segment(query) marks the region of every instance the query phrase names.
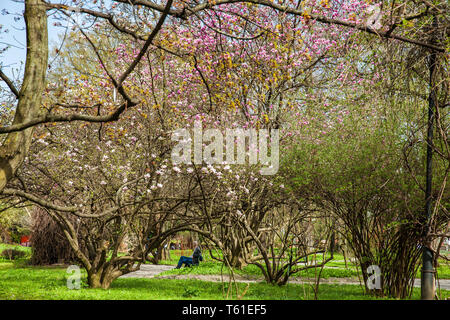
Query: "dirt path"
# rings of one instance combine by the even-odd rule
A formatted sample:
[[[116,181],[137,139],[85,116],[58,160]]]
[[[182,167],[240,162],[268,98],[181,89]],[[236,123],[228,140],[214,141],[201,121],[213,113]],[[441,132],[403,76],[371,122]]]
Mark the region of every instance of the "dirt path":
[[[146,265],[141,265],[140,270],[135,272],[130,273],[122,276],[119,278],[152,278],[157,275],[165,271],[169,270],[174,269],[174,266],[170,265],[158,265],[144,264]]]
[[[165,271],[174,269],[174,265],[153,265],[147,264],[141,266],[140,270],[138,271],[121,276],[120,278],[153,278]],[[194,279],[204,281],[210,281],[219,282],[224,281],[228,282],[230,279],[228,275],[223,275],[223,278],[219,275],[206,275],[184,274],[178,275],[168,275],[158,276],[158,278],[167,279]],[[328,278],[321,280],[321,283],[332,284],[344,284],[359,285],[360,283],[356,278]],[[247,277],[236,275],[234,280],[237,282],[251,283],[263,281],[263,278],[253,277]],[[305,279],[294,278],[288,282],[294,284],[311,283],[315,280],[304,278]],[[450,279],[440,280],[440,288],[446,290],[450,290]],[[416,287],[420,287],[420,279],[416,279],[414,285]]]

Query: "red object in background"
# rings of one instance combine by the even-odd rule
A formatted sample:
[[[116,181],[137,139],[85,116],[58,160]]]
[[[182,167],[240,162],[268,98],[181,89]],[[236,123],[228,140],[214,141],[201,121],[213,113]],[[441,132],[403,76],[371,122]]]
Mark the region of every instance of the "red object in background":
[[[28,247],[30,244],[30,236],[22,236],[20,240],[20,244],[23,246],[24,246]]]

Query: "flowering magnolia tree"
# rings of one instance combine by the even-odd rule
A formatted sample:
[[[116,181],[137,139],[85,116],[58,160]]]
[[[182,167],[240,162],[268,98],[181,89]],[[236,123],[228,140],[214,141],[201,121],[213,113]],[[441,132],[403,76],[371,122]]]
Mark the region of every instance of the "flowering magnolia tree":
[[[370,4],[365,1],[307,1],[227,0],[196,2],[170,0],[162,2],[118,0],[106,5],[104,1],[45,2],[40,0],[26,0],[24,14],[27,31],[27,62],[22,81],[11,80],[1,71],[1,77],[17,101],[17,106],[2,114],[0,133],[6,135],[0,148],[0,188],[4,196],[24,198],[44,208],[58,222],[87,272],[90,286],[107,288],[116,277],[134,270],[170,236],[182,230],[196,231],[222,250],[223,255],[218,257],[233,267],[253,263],[261,269],[268,282],[284,284],[292,273],[299,271],[298,262],[316,251],[303,244],[311,213],[321,206],[327,219],[331,216],[329,210],[352,212],[356,216],[385,212],[384,207],[356,209],[347,202],[356,194],[347,191],[348,181],[320,179],[321,175],[339,177],[332,167],[325,173],[318,169],[328,160],[336,160],[320,151],[322,146],[334,146],[337,141],[360,137],[351,130],[365,122],[354,115],[361,112],[369,123],[384,117],[375,104],[381,105],[385,96],[395,100],[410,94],[408,88],[399,87],[394,76],[389,78],[391,91],[384,90],[386,77],[395,67],[411,69],[410,61],[394,61],[405,52],[416,52],[419,59],[430,56],[430,95],[437,118],[441,145],[435,146],[429,134],[428,143],[446,164],[450,158],[444,122],[439,112],[447,105],[448,79],[448,31],[447,4],[409,1],[400,4],[384,1]],[[212,144],[228,129],[256,130],[269,129],[279,136],[279,153],[288,155],[282,176],[262,174],[266,163],[256,161],[242,165],[220,155],[261,160],[264,153],[271,156],[273,173],[277,173],[276,142],[224,152],[223,145]],[[57,24],[67,32],[48,65],[47,14],[55,14]],[[170,134],[180,128],[187,143],[192,142],[201,159],[189,155],[180,163],[174,163],[173,150],[179,139]],[[340,154],[343,168],[352,168],[344,180],[371,167],[358,171],[358,153],[345,144]],[[364,270],[367,262],[369,241],[350,240]],[[435,206],[437,212],[445,211],[445,181],[450,167],[444,165],[445,172]],[[298,158],[318,164],[301,173],[290,166]],[[333,216],[351,231],[355,221],[342,214]],[[127,255],[119,256],[119,248],[126,241],[129,245]],[[299,153],[295,146],[305,141],[308,154]],[[67,215],[74,215],[80,219],[76,230]],[[322,237],[334,243],[327,227]],[[213,163],[204,160],[202,153],[212,155]],[[239,137],[232,142],[245,144],[246,138]],[[424,230],[429,222],[417,219]],[[369,180],[371,185],[380,184],[382,179]],[[204,130],[199,141],[195,128]],[[77,242],[82,232],[83,247]],[[382,226],[389,223],[383,215]],[[432,221],[441,226],[441,218]]]
[[[224,0],[215,2],[190,3],[183,1],[169,1],[163,4],[146,1],[113,1],[109,7],[102,1],[94,1],[90,2],[74,1],[69,5],[64,2],[45,2],[41,0],[27,0],[25,4],[24,18],[26,22],[27,38],[27,62],[20,88],[2,71],[0,75],[18,101],[11,125],[3,125],[0,129],[0,133],[9,134],[2,144],[0,170],[0,189],[4,188],[22,162],[28,151],[34,126],[40,123],[74,121],[104,122],[117,120],[125,109],[135,106],[140,102],[125,88],[126,81],[151,46],[158,46],[170,52],[158,35],[168,17],[185,25],[188,29],[193,17],[204,21],[203,26],[229,38],[245,41],[249,38],[266,37],[275,26],[277,33],[296,41],[298,35],[291,31],[296,31],[296,23],[302,23],[301,28],[308,29],[313,35],[319,28],[332,35],[334,27],[340,31],[356,30],[390,39],[394,39],[444,53],[445,48],[437,44],[424,41],[420,38],[421,32],[427,26],[420,21],[431,15],[445,16],[445,3],[432,5],[426,1],[419,3],[406,1],[402,6],[389,6],[380,1],[378,8],[367,10],[368,4],[363,1],[331,1],[273,2],[265,0],[239,1]],[[40,110],[45,86],[48,55],[47,14],[58,10],[63,21],[55,23],[62,25],[66,20],[69,26],[82,32],[97,21],[103,20],[125,37],[129,37],[140,43],[139,52],[131,63],[116,76],[112,74],[102,60],[102,47],[98,47],[92,39],[88,39],[108,77],[108,81],[114,86],[123,99],[123,103],[97,114],[57,112],[52,108],[43,114]],[[232,19],[232,25],[222,25],[221,14],[228,14]],[[272,19],[274,11],[285,18],[275,25],[276,20]],[[309,50],[316,51],[321,43],[308,43]],[[149,16],[158,12],[162,13],[155,23]],[[255,19],[254,10],[265,11],[260,18]],[[293,25],[285,24],[286,20],[297,20]],[[210,24],[211,19],[215,19],[220,23]],[[411,29],[417,37],[409,36]],[[338,35],[339,42],[346,39]],[[284,79],[276,74],[277,81]],[[252,31],[259,29],[256,34]]]
[[[100,140],[94,125],[67,125],[54,132],[49,126],[34,143],[32,147],[34,156],[27,159],[25,165],[18,174],[18,179],[14,186],[14,194],[25,198],[44,208],[59,224],[81,263],[86,268],[89,286],[107,288],[114,279],[121,275],[139,268],[140,263],[145,262],[150,253],[154,254],[169,236],[188,226],[173,216],[178,207],[184,202],[182,185],[171,179],[172,166],[168,167],[170,152],[165,144],[169,137],[161,130],[157,130],[155,125],[156,117],[149,117],[144,121],[140,120],[140,125],[133,126],[133,119],[124,127],[107,126],[103,128],[105,140]],[[127,254],[121,256],[118,251],[124,244],[128,246]],[[78,218],[76,228],[70,219],[74,216]]]

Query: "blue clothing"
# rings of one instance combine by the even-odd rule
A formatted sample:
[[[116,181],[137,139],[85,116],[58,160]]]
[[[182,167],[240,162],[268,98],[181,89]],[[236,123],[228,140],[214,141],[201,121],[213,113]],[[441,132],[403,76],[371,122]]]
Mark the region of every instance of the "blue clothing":
[[[194,250],[193,254],[191,257],[181,256],[179,260],[178,264],[176,268],[178,269],[182,267],[183,264],[190,267],[192,265],[198,265],[199,263],[199,261],[203,261],[203,258],[201,254],[201,250],[200,247],[197,246]]]
[[[187,266],[191,266],[193,263],[193,258],[191,257],[181,256],[178,263],[177,267],[176,267],[177,269],[181,268],[184,263]]]

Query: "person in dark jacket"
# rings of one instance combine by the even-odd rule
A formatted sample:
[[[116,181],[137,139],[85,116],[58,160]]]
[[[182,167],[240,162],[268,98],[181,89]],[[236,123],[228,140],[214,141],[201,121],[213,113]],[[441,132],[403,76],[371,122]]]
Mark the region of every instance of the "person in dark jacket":
[[[183,256],[180,257],[178,264],[176,268],[176,269],[180,269],[184,263],[186,266],[197,265],[199,264],[199,261],[203,261],[203,258],[201,254],[201,249],[199,246],[197,241],[194,241],[193,243],[195,248],[192,256],[189,257]]]

